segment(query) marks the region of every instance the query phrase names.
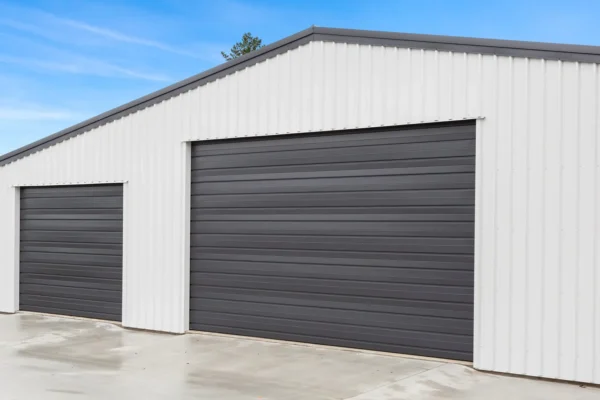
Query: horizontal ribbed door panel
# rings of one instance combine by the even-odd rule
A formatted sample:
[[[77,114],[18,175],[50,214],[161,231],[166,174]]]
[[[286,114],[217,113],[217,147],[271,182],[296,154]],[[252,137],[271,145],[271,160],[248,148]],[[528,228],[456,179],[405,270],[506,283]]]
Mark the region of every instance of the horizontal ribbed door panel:
[[[91,185],[85,186],[41,187],[21,188],[20,261],[20,310],[120,321],[122,312],[123,185]]]
[[[328,135],[296,135],[284,137],[194,143],[192,154],[191,274],[190,329],[464,360],[472,360],[473,342],[475,128],[473,123],[462,123],[333,133]]]

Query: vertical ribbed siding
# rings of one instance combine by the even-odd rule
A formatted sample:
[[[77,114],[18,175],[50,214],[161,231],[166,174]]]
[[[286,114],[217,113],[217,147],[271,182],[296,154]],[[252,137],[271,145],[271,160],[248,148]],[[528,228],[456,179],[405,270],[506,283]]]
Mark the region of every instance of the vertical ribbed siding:
[[[596,207],[597,199],[598,70],[597,65],[489,56],[483,56],[484,90],[480,113],[486,117],[479,123],[477,158],[481,164],[477,219],[481,225],[477,239],[476,330],[475,366],[481,369],[588,382],[599,382],[598,365],[598,279],[596,254],[598,221]]]
[[[187,280],[182,236],[185,226],[185,177],[187,172],[182,141],[373,127],[478,118],[477,145],[477,194],[475,366],[480,369],[600,383],[600,276],[596,251],[599,245],[600,216],[596,204],[600,198],[598,147],[599,84],[597,65],[592,64],[314,41],[43,151],[0,169],[0,252],[3,256],[0,272],[0,311],[15,311],[14,186],[75,183],[126,182],[125,293],[125,326],[181,332],[187,328],[184,290]]]

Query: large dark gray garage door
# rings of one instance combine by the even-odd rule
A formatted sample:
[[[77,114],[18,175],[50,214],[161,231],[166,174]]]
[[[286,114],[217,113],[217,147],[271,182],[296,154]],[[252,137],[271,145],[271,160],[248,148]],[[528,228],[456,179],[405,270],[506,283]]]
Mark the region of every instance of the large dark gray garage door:
[[[372,130],[326,135],[301,135],[255,140],[202,142],[194,145],[192,162],[191,283],[190,329],[378,350],[463,360],[472,360],[473,336],[475,133],[474,124],[470,124]]]
[[[122,268],[123,190],[121,185],[100,185],[92,186],[21,188],[20,299],[20,310],[121,321],[122,311]]]

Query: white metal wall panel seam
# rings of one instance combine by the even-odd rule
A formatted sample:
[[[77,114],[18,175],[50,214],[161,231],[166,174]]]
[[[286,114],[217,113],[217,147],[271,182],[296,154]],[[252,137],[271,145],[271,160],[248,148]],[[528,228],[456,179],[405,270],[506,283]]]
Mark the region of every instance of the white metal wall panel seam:
[[[483,163],[480,157],[476,157],[475,164],[475,227],[474,250],[474,298],[481,299],[480,290],[484,276],[482,269],[482,259],[483,237],[482,233],[483,221],[483,204],[482,200],[484,191],[487,187],[483,178],[484,174],[483,167]],[[481,341],[482,329],[482,318],[474,318],[474,345],[474,357],[473,361],[474,365],[479,365],[482,349]],[[483,142],[481,120],[477,120],[475,133],[476,137],[476,154],[481,154],[483,150]],[[482,301],[476,301],[474,304],[474,316],[481,316]]]
[[[580,64],[578,76],[579,95],[578,100],[578,155],[579,162],[578,173],[578,246],[577,305],[577,310],[594,309],[594,280],[587,277],[594,277],[595,253],[594,234],[595,212],[595,186],[596,144],[595,113],[596,105],[595,92],[596,84],[595,65],[585,64]],[[581,376],[586,380],[592,379],[594,362],[593,355],[594,342],[593,329],[587,329],[588,319],[584,312],[578,312],[576,332],[579,332],[576,351],[579,356],[576,359],[576,376]],[[585,86],[583,82],[591,82]]]
[[[526,241],[527,263],[532,265],[531,269],[527,269],[525,276],[527,283],[525,284],[527,304],[525,312],[525,320],[526,326],[524,334],[524,371],[532,370],[532,365],[538,362],[542,356],[541,348],[543,331],[541,327],[542,323],[542,285],[534,285],[534,276],[542,276],[543,260],[543,226],[544,222],[543,215],[544,211],[543,180],[537,177],[543,176],[543,151],[538,151],[543,148],[545,130],[543,120],[544,107],[543,62],[539,60],[528,60],[527,81],[529,119],[527,127],[527,181],[525,185],[527,192],[526,216],[527,220]]]
[[[178,182],[183,189],[183,195],[180,201],[183,202],[182,209],[183,212],[181,216],[185,224],[184,229],[179,232],[179,244],[181,247],[181,262],[184,266],[180,279],[184,289],[183,298],[179,298],[180,306],[184,310],[182,329],[181,333],[189,330],[190,276],[190,250],[191,196],[191,143],[182,143],[181,151],[183,152],[183,165],[179,168],[183,168],[182,177]]]
[[[576,298],[577,256],[577,232],[578,184],[577,167],[578,161],[577,106],[577,97],[580,89],[577,85],[577,65],[573,63],[562,63],[564,99],[569,99],[568,103],[563,101],[562,116],[562,179],[563,189],[561,193],[561,219],[562,225],[561,236],[561,288],[559,293],[561,297],[560,346],[560,353],[559,374],[572,381],[575,377],[575,359],[576,355],[574,351],[576,336],[573,331],[576,326]]]
[[[129,209],[130,205],[128,204],[129,194],[128,195],[129,188],[129,184],[123,184],[123,239],[122,244],[123,248],[122,255],[122,284],[124,289],[129,287],[129,271],[130,271],[128,258],[129,254],[128,241],[128,236],[129,222],[128,224]],[[129,306],[128,302],[129,300],[126,291],[123,289],[122,297],[122,321],[128,320],[129,316]]]
[[[600,73],[597,63],[594,66],[594,76],[595,80],[594,87],[594,136],[595,144],[594,187],[594,229],[593,233],[594,241],[594,260],[593,269],[594,295],[592,319],[593,329],[593,350],[592,382],[600,382],[600,284],[600,278],[598,250],[600,245],[600,212],[598,208],[598,200],[600,197],[600,175],[599,171],[600,165],[600,99]]]
[[[13,286],[14,284],[14,300],[17,305],[19,301],[19,290],[20,280],[19,276],[20,266],[20,215],[20,198],[21,188],[10,188],[9,190],[12,194],[12,203],[9,207],[9,211],[14,212],[12,226],[14,230],[12,237],[12,243],[14,258],[12,271],[14,275]]]

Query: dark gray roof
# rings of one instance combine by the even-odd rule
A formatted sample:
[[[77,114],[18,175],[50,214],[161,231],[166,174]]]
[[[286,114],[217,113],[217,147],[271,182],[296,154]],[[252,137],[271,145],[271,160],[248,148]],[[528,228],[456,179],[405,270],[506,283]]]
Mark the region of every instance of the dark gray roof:
[[[345,29],[311,27],[260,49],[254,52],[235,59],[111,110],[6,154],[0,157],[0,166],[4,165],[77,135],[202,85],[311,41],[327,41],[358,44],[364,44],[436,50],[548,59],[585,62],[600,63],[600,46],[588,46],[545,43],[428,35]]]

